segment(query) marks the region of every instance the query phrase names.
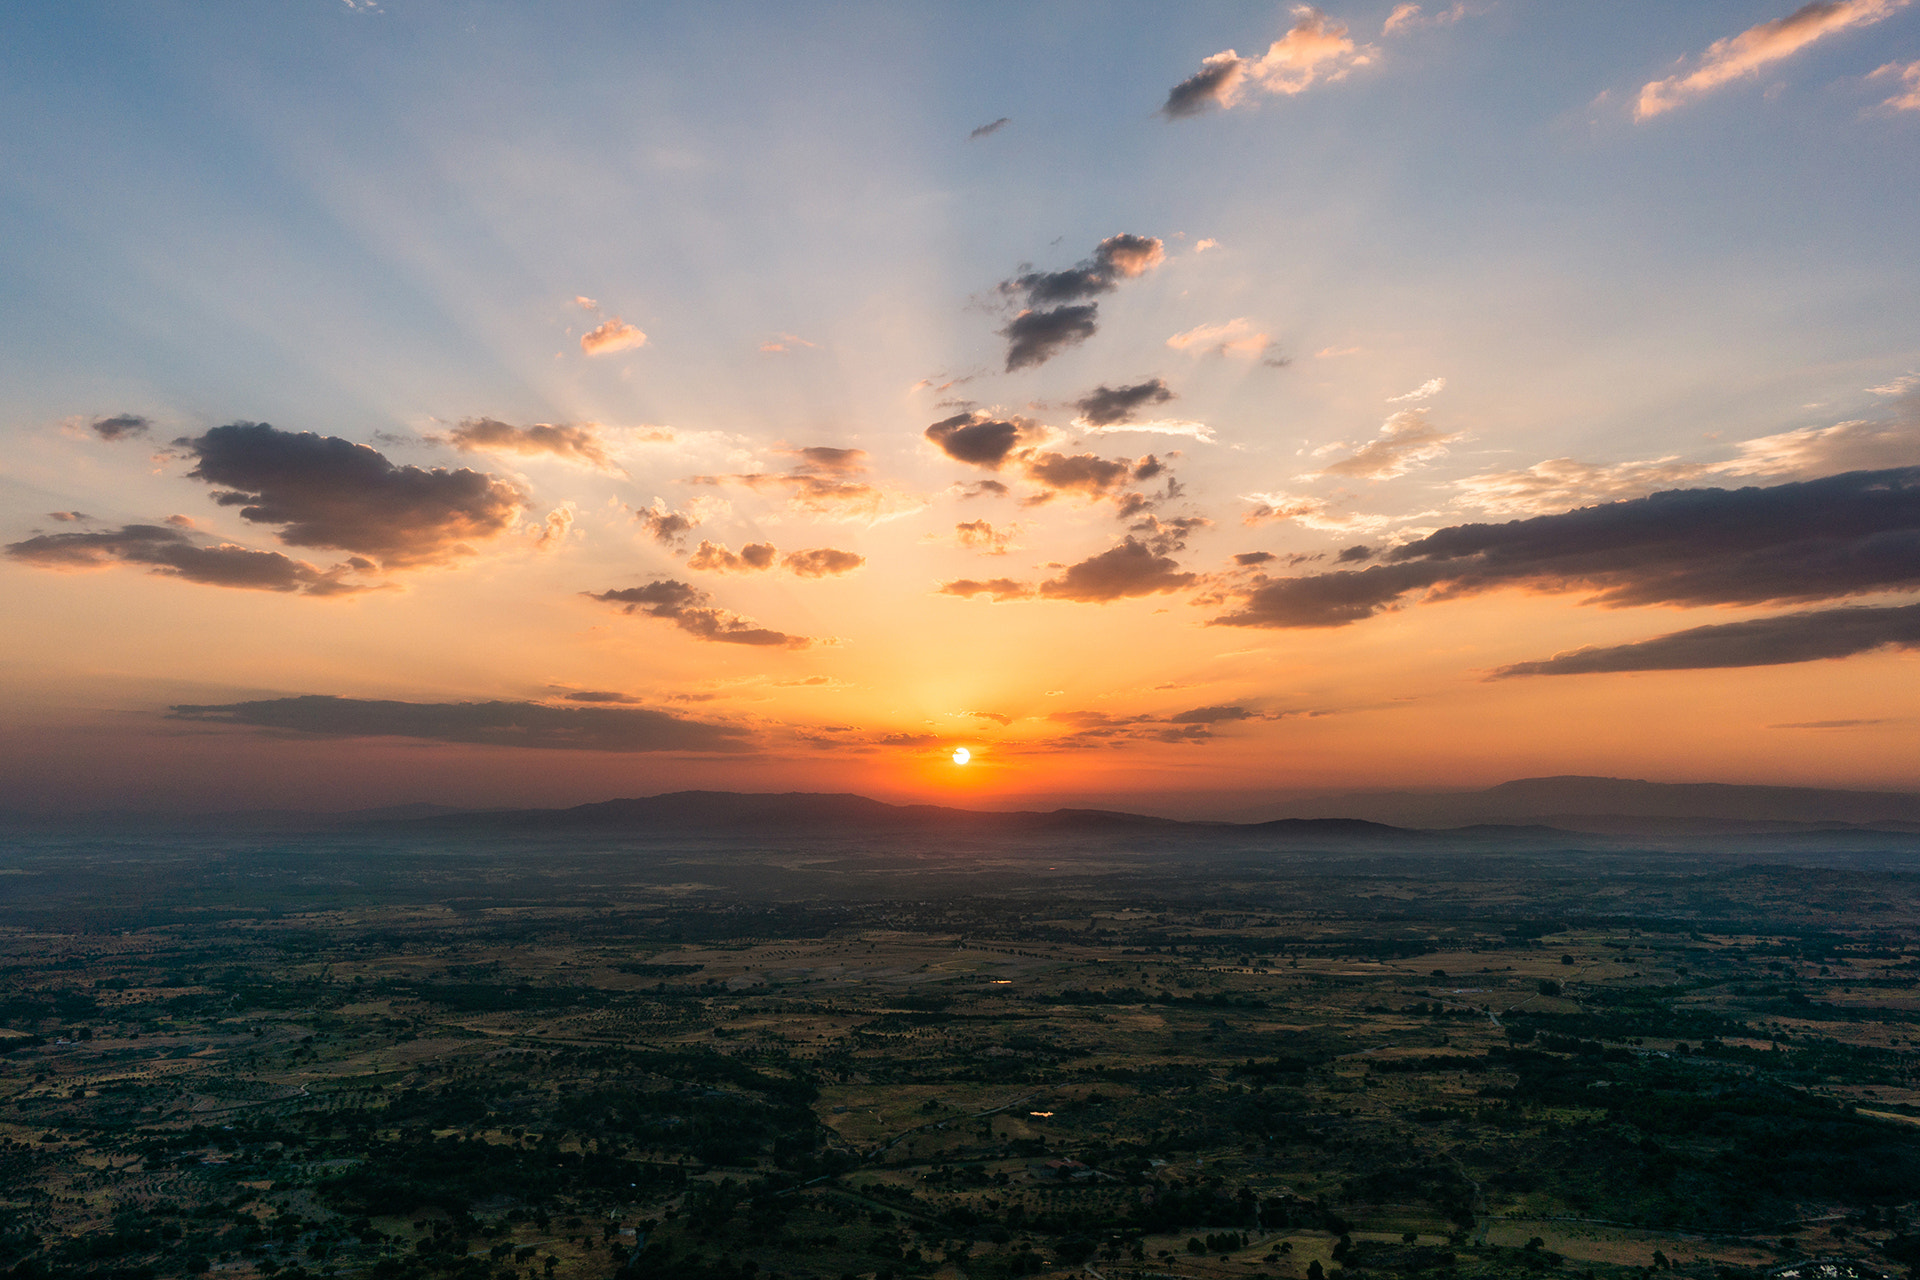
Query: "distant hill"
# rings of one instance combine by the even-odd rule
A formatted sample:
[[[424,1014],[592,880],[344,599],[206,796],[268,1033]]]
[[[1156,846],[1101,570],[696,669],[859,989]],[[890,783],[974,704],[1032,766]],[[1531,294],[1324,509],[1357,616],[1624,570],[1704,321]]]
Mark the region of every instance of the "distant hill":
[[[1752,833],[1821,827],[1862,827],[1893,831],[1920,831],[1920,794],[1713,783],[1657,783],[1638,780],[1570,775],[1516,780],[1478,791],[1441,793],[1359,792],[1287,802],[1268,811],[1279,817],[1344,817],[1412,827],[1457,827],[1480,823],[1539,823],[1573,832],[1707,834],[1717,831]]]

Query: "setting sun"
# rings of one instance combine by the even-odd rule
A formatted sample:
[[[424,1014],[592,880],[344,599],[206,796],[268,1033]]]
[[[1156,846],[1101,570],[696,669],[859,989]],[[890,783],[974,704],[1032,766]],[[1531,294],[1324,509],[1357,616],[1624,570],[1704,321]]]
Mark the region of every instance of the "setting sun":
[[[956,747],[952,754],[952,762],[957,765],[967,765],[971,758],[971,753],[967,747]]]

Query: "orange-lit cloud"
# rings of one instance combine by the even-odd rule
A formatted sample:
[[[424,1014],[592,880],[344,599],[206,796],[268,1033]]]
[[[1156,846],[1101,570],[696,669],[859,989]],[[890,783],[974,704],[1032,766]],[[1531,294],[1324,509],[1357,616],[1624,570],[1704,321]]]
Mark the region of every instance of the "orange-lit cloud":
[[[721,573],[747,573],[768,571],[779,565],[798,576],[812,578],[843,575],[861,567],[866,559],[856,553],[830,548],[818,548],[793,552],[781,559],[772,543],[751,543],[744,545],[737,554],[724,545],[703,540],[687,563],[689,569]]]
[[[1422,5],[1415,3],[1403,3],[1396,5],[1384,22],[1382,30],[1382,36],[1395,35],[1421,27],[1448,25],[1473,15],[1476,11],[1463,0],[1431,14],[1424,12]]]
[[[1221,324],[1203,325],[1171,335],[1165,342],[1168,347],[1198,355],[1208,354],[1252,359],[1261,356],[1273,342],[1270,335],[1254,328],[1250,320],[1240,317]]]
[[[1784,17],[1756,25],[1736,35],[1714,42],[1696,61],[1694,69],[1643,85],[1635,104],[1635,119],[1645,120],[1673,109],[1737,79],[1748,77],[1831,34],[1880,21],[1905,6],[1908,0],[1813,0]]]
[[[998,529],[985,519],[956,523],[955,528],[955,540],[960,546],[992,555],[1003,555],[1008,552],[1015,529]]]
[[[1294,25],[1259,58],[1246,58],[1229,49],[1204,59],[1199,71],[1170,90],[1161,112],[1170,119],[1193,116],[1212,108],[1228,109],[1242,102],[1249,88],[1284,96],[1299,94],[1317,82],[1342,80],[1353,68],[1369,64],[1375,51],[1353,43],[1346,26],[1333,21],[1315,7],[1302,5],[1293,8]]]
[[[685,483],[705,485],[737,485],[756,491],[783,492],[794,508],[811,514],[849,519],[878,519],[900,514],[922,505],[919,501],[883,489],[859,478],[867,473],[867,454],[862,450],[818,446],[777,451],[796,460],[787,471],[690,476]]]
[[[1242,517],[1246,525],[1291,522],[1310,529],[1333,532],[1361,532],[1382,529],[1392,522],[1385,517],[1342,510],[1337,500],[1279,492],[1249,494],[1244,498],[1255,505]]]
[[[635,326],[624,322],[616,315],[580,337],[580,344],[584,353],[590,356],[609,354],[618,351],[639,348],[648,342],[647,335]]]
[[[445,441],[461,452],[484,452],[526,455],[547,455],[613,472],[620,471],[606,452],[597,424],[558,425],[538,424],[522,428],[489,418],[465,419],[446,434]]]
[[[1880,80],[1894,79],[1899,81],[1903,87],[1882,103],[1883,107],[1894,110],[1907,110],[1920,111],[1920,59],[1906,64],[1887,63],[1870,74],[1869,79]]]
[[[1429,423],[1425,408],[1395,412],[1384,423],[1375,439],[1365,442],[1347,455],[1324,465],[1318,474],[1373,480],[1389,479],[1404,475],[1418,464],[1441,456],[1447,452],[1447,446],[1461,438],[1460,433],[1443,432]]]

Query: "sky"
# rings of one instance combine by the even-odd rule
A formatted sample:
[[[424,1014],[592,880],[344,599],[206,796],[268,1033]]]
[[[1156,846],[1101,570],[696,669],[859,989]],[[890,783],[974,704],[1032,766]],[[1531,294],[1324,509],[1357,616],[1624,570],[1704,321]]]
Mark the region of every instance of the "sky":
[[[1204,815],[1311,790],[1476,786],[1551,774],[1920,789],[1920,4],[1909,0],[1370,3],[660,5],[293,0],[280,5],[15,3],[0,22],[0,758],[0,808],[45,812],[565,804],[680,789],[842,791],[987,808],[1072,803]]]

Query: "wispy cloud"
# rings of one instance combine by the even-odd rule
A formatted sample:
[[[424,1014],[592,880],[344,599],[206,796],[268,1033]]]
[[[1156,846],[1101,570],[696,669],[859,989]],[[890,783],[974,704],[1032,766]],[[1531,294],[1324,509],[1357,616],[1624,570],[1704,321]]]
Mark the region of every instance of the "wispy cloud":
[[[1333,21],[1315,7],[1303,5],[1293,8],[1294,24],[1259,57],[1243,57],[1231,48],[1204,59],[1199,70],[1171,89],[1160,111],[1170,119],[1188,118],[1214,108],[1228,109],[1244,101],[1250,91],[1289,96],[1303,92],[1317,82],[1342,80],[1353,68],[1370,64],[1375,50],[1354,44],[1346,26]]]
[[[462,452],[502,453],[533,456],[546,455],[616,473],[621,473],[607,453],[597,424],[537,424],[526,427],[517,427],[491,418],[472,418],[463,421],[445,434],[444,441]]]
[[[1004,116],[975,128],[968,134],[969,140],[975,140],[992,135],[1012,123],[1011,118]]]
[[[1351,453],[1326,464],[1316,475],[1332,475],[1355,479],[1382,480],[1404,475],[1417,465],[1444,455],[1448,445],[1461,438],[1461,434],[1441,431],[1427,420],[1427,409],[1409,409],[1394,413],[1385,421],[1376,437],[1354,448]]]
[[[1251,359],[1260,357],[1272,343],[1269,333],[1256,330],[1249,318],[1241,317],[1220,324],[1202,325],[1173,335],[1166,340],[1167,347],[1197,355],[1217,355]]]
[[[1711,44],[1690,69],[1643,85],[1636,100],[1635,118],[1644,121],[1680,106],[1738,79],[1752,76],[1831,34],[1881,21],[1905,6],[1909,0],[1813,0],[1784,17],[1765,22]]]
[[[640,587],[585,593],[594,600],[622,607],[622,612],[666,620],[700,640],[757,647],[807,648],[812,640],[763,627],[753,620],[712,605],[709,593],[684,582],[663,578]]]
[[[1894,110],[1907,110],[1920,111],[1920,59],[1906,64],[1887,63],[1870,74],[1869,79],[1880,80],[1890,79],[1899,81],[1903,87],[1881,103],[1883,107]]]
[[[747,749],[746,734],[732,727],[683,719],[666,712],[641,708],[598,706],[561,707],[529,702],[416,703],[310,695],[210,705],[179,704],[168,709],[170,719],[257,729],[274,733],[339,738],[396,737],[449,743],[519,748],[632,752],[674,751],[729,752]]]
[[[1517,663],[1498,669],[1490,678],[1665,670],[1687,670],[1782,665],[1843,658],[1884,648],[1920,649],[1920,604],[1889,608],[1847,607],[1693,628],[1626,645],[1589,647],[1558,654],[1549,659]],[[1856,721],[1791,727],[1834,727]]]

